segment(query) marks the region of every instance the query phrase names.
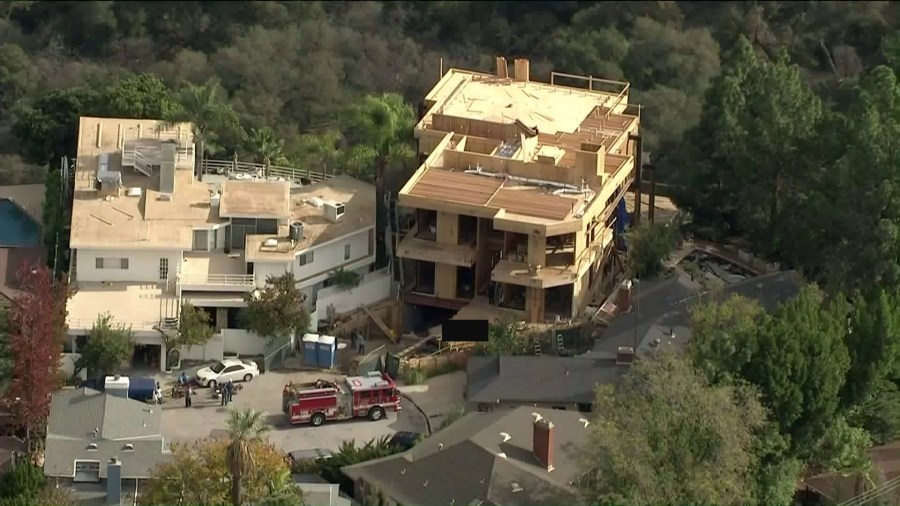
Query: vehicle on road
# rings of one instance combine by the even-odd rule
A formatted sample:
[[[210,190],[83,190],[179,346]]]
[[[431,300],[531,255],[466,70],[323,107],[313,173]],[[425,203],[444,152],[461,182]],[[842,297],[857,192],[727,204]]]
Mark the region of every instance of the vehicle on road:
[[[387,373],[373,372],[366,376],[357,376],[345,377],[342,381],[320,380],[299,384],[288,383],[283,390],[283,410],[292,424],[301,424],[308,423],[314,426],[320,426],[327,420],[343,420],[360,417],[366,417],[373,421],[381,420],[389,411],[400,412],[400,397],[394,381]]]
[[[253,361],[234,358],[229,358],[217,362],[209,367],[203,368],[197,371],[196,376],[197,383],[201,386],[213,388],[228,381],[241,381],[248,382],[260,374],[258,365]]]
[[[414,447],[422,438],[422,434],[415,432],[405,431],[401,431],[394,434],[389,441],[389,445],[399,448],[402,451],[406,451]]]

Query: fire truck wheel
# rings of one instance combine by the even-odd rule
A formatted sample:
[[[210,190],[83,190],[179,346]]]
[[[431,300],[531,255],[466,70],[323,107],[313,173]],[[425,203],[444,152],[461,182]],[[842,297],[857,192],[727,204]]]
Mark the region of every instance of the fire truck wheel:
[[[383,418],[385,414],[384,410],[380,407],[376,407],[371,409],[368,413],[368,418],[373,421],[379,420]]]
[[[321,426],[325,421],[325,417],[324,414],[320,413],[316,413],[312,415],[311,420],[311,425],[315,427]]]

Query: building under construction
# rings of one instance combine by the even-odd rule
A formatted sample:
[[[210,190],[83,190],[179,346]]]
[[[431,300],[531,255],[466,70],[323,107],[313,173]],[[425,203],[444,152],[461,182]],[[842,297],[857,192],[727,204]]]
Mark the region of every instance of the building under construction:
[[[400,191],[398,201],[415,218],[396,245],[396,256],[402,259],[403,299],[410,304],[459,310],[472,304],[522,311],[525,321],[536,323],[577,317],[598,292],[611,287],[616,239],[626,219],[624,196],[632,188],[641,154],[639,107],[629,104],[629,83],[553,73],[549,84],[530,80],[528,59],[516,59],[511,75],[505,58],[498,58],[494,75],[450,68],[425,98],[424,113],[415,130],[423,163]]]

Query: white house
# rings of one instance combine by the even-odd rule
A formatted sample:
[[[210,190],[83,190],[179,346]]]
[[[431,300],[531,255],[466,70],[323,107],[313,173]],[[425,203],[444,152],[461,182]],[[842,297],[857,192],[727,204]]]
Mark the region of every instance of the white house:
[[[225,352],[251,354],[264,352],[265,340],[238,328],[238,315],[246,293],[263,286],[268,276],[292,272],[317,319],[326,317],[316,311],[325,301],[318,299],[332,272],[342,268],[363,274],[369,289],[352,290],[356,305],[374,302],[388,295],[389,279],[381,273],[369,273],[375,258],[375,187],[343,175],[308,184],[308,171],[284,172],[266,177],[247,164],[222,167],[209,174],[194,175],[195,157],[191,124],[166,125],[158,121],[84,117],[80,119],[70,244],[72,250],[71,283],[76,291],[68,303],[69,351],[77,352],[80,336],[86,336],[100,313],[110,312],[114,321],[131,327],[146,361],[165,369],[166,355],[160,333],[176,326],[181,304],[187,300],[211,313],[217,333],[209,345],[181,351],[181,358],[217,359]]]

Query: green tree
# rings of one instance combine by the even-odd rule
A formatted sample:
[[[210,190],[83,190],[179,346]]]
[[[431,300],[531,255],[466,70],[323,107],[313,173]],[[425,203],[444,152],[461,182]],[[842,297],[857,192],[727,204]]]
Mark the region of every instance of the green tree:
[[[690,309],[690,322],[692,333],[689,355],[695,367],[715,383],[722,382],[729,382],[740,377],[741,373],[758,354],[757,343],[759,331],[768,324],[768,315],[757,301],[734,294],[724,300],[701,301]]]
[[[10,471],[0,477],[0,497],[21,497],[29,499],[33,499],[45,486],[46,482],[42,469],[27,462],[15,464]]]
[[[86,345],[81,349],[81,354],[75,366],[80,370],[86,368],[92,377],[104,377],[118,370],[121,365],[133,355],[135,346],[132,328],[114,324],[109,313],[100,314],[87,337]]]
[[[97,93],[91,89],[75,87],[65,90],[53,91],[19,107],[14,113],[15,117],[12,127],[12,132],[20,144],[19,148],[26,160],[39,165],[49,164],[53,168],[57,167],[61,158],[74,155],[76,146],[77,128],[80,116],[97,104]]]
[[[186,346],[201,345],[205,344],[211,339],[215,332],[214,328],[210,325],[211,321],[211,317],[208,312],[195,306],[189,302],[182,304],[179,321],[176,346]]]
[[[340,468],[388,456],[396,453],[402,449],[390,444],[388,435],[377,439],[372,439],[360,446],[353,440],[347,440],[343,441],[337,451],[328,459],[320,459],[311,464],[312,470],[331,483],[339,483],[344,479]]]
[[[243,411],[231,410],[228,422],[229,443],[226,460],[231,482],[231,501],[233,506],[241,506],[242,502],[243,484],[244,477],[252,474],[256,465],[255,458],[254,445],[261,443],[266,432],[271,429],[265,420],[265,413],[248,409]]]
[[[384,230],[388,222],[387,211],[382,204],[386,188],[385,179],[387,169],[392,166],[404,167],[412,163],[417,153],[412,146],[413,130],[416,120],[413,108],[403,100],[402,96],[390,92],[380,95],[368,95],[362,101],[351,108],[346,121],[347,137],[351,147],[344,161],[346,171],[351,175],[362,180],[375,183],[377,208],[376,213],[376,266],[380,267],[386,265],[386,251]]]
[[[706,96],[706,104],[698,126],[689,132],[681,150],[673,157],[687,190],[680,200],[699,222],[716,227],[719,233],[739,232],[747,235],[755,249],[769,255],[796,260],[803,251],[794,240],[794,233],[803,227],[794,221],[791,203],[806,189],[815,167],[810,158],[801,156],[814,145],[823,115],[819,100],[802,80],[799,69],[782,56],[771,62],[757,58],[749,41],[742,37],[730,54],[721,75],[713,82]]]
[[[144,73],[121,79],[101,91],[100,103],[103,114],[112,117],[116,117],[140,119],[168,119],[179,110],[179,105],[174,99],[170,90],[159,78],[151,74]]]
[[[0,49],[0,108],[7,110],[16,102],[25,96],[34,87],[28,54],[19,46],[14,44],[1,44]]]
[[[627,263],[629,277],[642,279],[655,277],[663,271],[663,263],[674,248],[676,239],[676,232],[666,224],[658,224],[642,223],[627,233],[628,251]]]
[[[871,395],[860,404],[854,407],[847,415],[848,421],[852,425],[866,430],[870,435],[874,443],[880,445],[889,443],[900,437],[900,390],[894,380],[883,380],[874,387]]]
[[[838,417],[825,434],[815,457],[816,462],[829,471],[839,472],[845,476],[854,476],[862,480],[872,489],[876,486],[874,479],[875,470],[868,452],[872,445],[872,441],[868,433],[863,429],[851,426],[843,417]]]
[[[810,285],[802,288],[797,297],[783,304],[772,318],[769,325],[762,328],[757,342],[755,355],[742,370],[742,378],[759,387],[765,404],[769,407],[783,434],[790,437],[792,454],[808,458],[823,435],[833,422],[839,406],[840,394],[850,363],[844,340],[847,329],[847,306],[839,301],[828,301],[816,287]]]
[[[852,407],[864,402],[871,397],[878,385],[894,371],[897,365],[897,356],[900,350],[900,303],[896,296],[891,296],[881,289],[870,303],[859,297],[853,311],[846,338],[846,344],[850,358],[850,365],[842,393],[842,406]]]
[[[283,165],[287,162],[284,151],[285,140],[279,138],[271,128],[261,128],[259,129],[251,129],[248,135],[247,144],[248,149],[255,162],[267,165]]]
[[[217,80],[211,79],[200,85],[187,84],[176,96],[178,107],[166,120],[171,124],[189,121],[192,125],[198,163],[208,153],[213,155],[222,149],[217,142],[221,136],[239,128],[237,115],[231,106],[220,97],[223,93]]]
[[[725,385],[712,385],[686,361],[668,353],[656,359],[637,362],[618,385],[599,387],[596,404],[598,414],[588,428],[589,438],[583,449],[583,467],[589,470],[580,486],[588,498],[599,503],[642,505],[671,504],[725,504],[741,505],[750,503],[755,495],[756,433],[765,427],[765,411],[753,392]]]
[[[306,304],[306,296],[297,286],[294,277],[290,272],[277,277],[271,276],[267,278],[265,287],[261,290],[256,290],[245,296],[247,306],[242,313],[244,322],[249,329],[259,335],[272,339],[289,335],[296,331],[305,331],[310,325],[310,317]]]

